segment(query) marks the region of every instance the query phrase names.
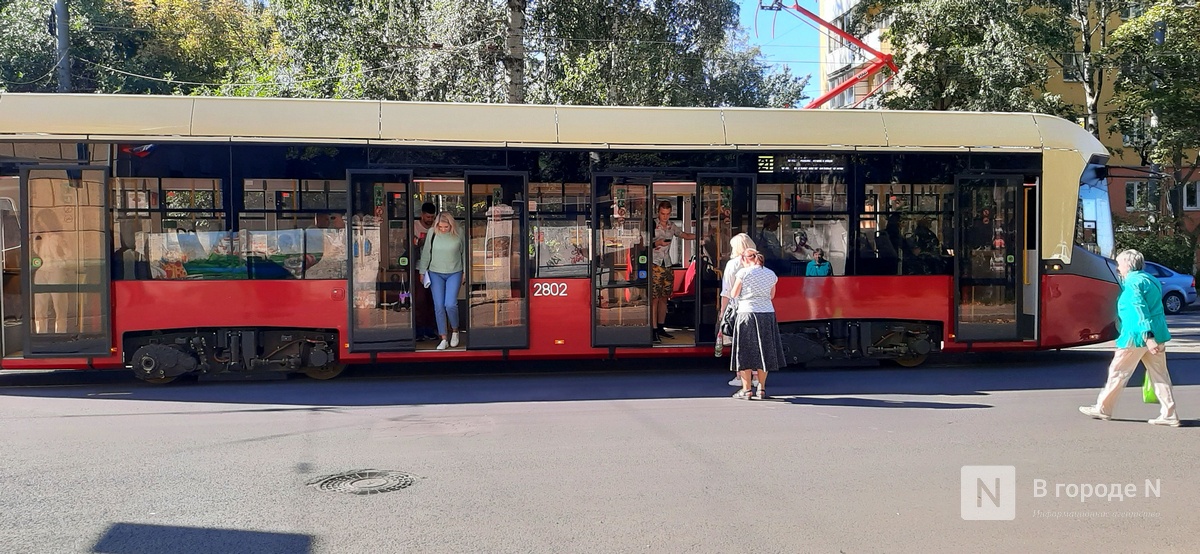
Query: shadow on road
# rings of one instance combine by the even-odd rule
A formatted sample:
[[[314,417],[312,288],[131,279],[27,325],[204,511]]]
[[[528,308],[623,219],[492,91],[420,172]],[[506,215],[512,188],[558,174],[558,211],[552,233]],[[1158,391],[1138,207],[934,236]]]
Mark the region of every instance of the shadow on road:
[[[221,552],[226,553],[287,554],[303,554],[311,552],[313,540],[309,535],[226,529],[170,526],[129,523],[114,523],[93,547],[92,552],[103,554],[138,554],[150,552],[195,553]]]
[[[335,409],[339,407],[653,399],[723,397],[730,395],[728,361],[711,359],[625,360],[618,362],[557,362],[486,364],[425,364],[415,367],[358,368],[333,381],[313,381],[301,377],[276,382],[183,382],[166,386],[149,385],[133,379],[128,373],[66,372],[8,375],[0,374],[0,396],[241,404],[261,406],[237,410]],[[1073,389],[1100,389],[1111,354],[1105,351],[1066,351],[1014,354],[982,354],[945,356],[915,370],[893,366],[809,368],[775,372],[769,377],[771,395],[796,398],[796,404],[833,404],[867,407],[942,409],[983,408],[987,405],[912,401],[897,402],[846,397],[873,395],[983,396],[995,391]],[[1176,385],[1200,385],[1200,364],[1172,357],[1172,375]],[[1136,386],[1142,378],[1140,369],[1130,381]]]
[[[786,399],[789,403],[804,405],[884,408],[935,409],[982,409],[994,407],[986,404],[968,403],[956,403],[917,401],[911,401],[850,397],[815,398],[799,396]]]

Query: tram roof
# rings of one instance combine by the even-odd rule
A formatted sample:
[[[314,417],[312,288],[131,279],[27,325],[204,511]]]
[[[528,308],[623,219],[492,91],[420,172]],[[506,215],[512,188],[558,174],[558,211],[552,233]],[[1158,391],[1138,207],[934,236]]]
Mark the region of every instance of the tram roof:
[[[1108,157],[1103,145],[1078,125],[1052,116],[1028,113],[930,112],[861,110],[791,110],[787,109],[619,107],[445,103],[342,100],[129,95],[0,93],[0,137],[28,140],[160,141],[177,140],[228,141],[294,141],[299,142],[482,146],[512,145],[581,148],[618,148],[865,149],[1059,149],[1077,151],[1086,160],[1093,156]]]

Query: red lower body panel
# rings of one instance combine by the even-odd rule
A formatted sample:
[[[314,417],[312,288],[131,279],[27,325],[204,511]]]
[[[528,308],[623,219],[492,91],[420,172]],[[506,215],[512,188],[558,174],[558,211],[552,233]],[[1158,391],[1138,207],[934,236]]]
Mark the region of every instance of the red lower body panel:
[[[345,281],[122,281],[112,284],[113,344],[119,347],[124,333],[162,329],[238,327],[267,327],[335,329],[343,341],[338,346],[339,360],[349,363],[402,363],[457,360],[642,358],[712,355],[712,346],[674,347],[593,348],[591,279],[541,279],[531,282],[529,299],[529,349],[393,352],[374,354],[352,353],[346,348],[348,307]],[[948,338],[954,333],[953,279],[949,276],[864,276],[860,277],[782,278],[777,286],[775,307],[780,323],[813,320],[900,320],[942,323]],[[1049,275],[1041,279],[1040,341],[959,344],[946,337],[942,351],[1017,350],[1060,348],[1106,341],[1116,336],[1114,306],[1118,285],[1074,275]],[[2,366],[9,369],[123,368],[121,353],[105,358],[5,359]]]

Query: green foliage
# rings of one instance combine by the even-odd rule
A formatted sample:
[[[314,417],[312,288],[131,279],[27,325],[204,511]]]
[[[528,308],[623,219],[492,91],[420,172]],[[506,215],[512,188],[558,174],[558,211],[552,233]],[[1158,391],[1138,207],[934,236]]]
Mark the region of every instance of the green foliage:
[[[260,36],[266,32],[260,17],[261,6],[236,0],[77,0],[69,3],[70,19],[70,44],[73,90],[87,92],[155,93],[164,94],[193,92],[202,83],[220,82],[239,64],[250,58]],[[10,0],[0,7],[0,88],[12,91],[41,92],[57,90],[55,38],[47,31],[48,1]]]
[[[1060,16],[1042,0],[1010,0],[982,3],[977,0],[881,0],[861,4],[856,12],[856,28],[860,34],[879,21],[888,21],[884,37],[891,45],[900,71],[896,78],[896,87],[883,96],[883,105],[897,109],[1005,111],[1036,111],[1062,114],[1066,110],[1060,98],[1041,93],[1049,76],[1045,51],[1061,47],[1068,33],[1064,31]]]
[[[0,58],[0,90],[15,92],[53,91],[56,87],[55,68],[56,58],[54,37],[49,34],[47,28],[48,3],[34,0],[6,0],[0,7]]]
[[[1196,169],[1195,150],[1200,147],[1200,10],[1183,7],[1183,0],[1160,0],[1138,17],[1131,19],[1115,31],[1110,51],[1115,63],[1127,70],[1121,73],[1116,83],[1112,101],[1114,129],[1126,135],[1141,139],[1134,142],[1144,163],[1153,162],[1171,167],[1174,172],[1172,181],[1175,186],[1190,180]],[[1157,22],[1166,23],[1165,43],[1158,45],[1154,38],[1154,29]],[[1179,208],[1182,203],[1177,201],[1172,204]]]
[[[761,52],[747,45],[737,26],[738,4],[732,0],[623,0],[596,2],[589,0],[489,0],[469,2],[438,0],[75,0],[70,3],[72,71],[76,90],[98,92],[337,98],[497,103],[506,99],[505,46],[510,9],[525,10],[526,85],[529,101],[580,104],[712,106],[793,106],[802,99],[807,77],[798,78],[786,70],[773,72],[761,60]],[[55,91],[55,40],[46,30],[46,0],[0,0],[0,91]]]
[[[651,3],[638,0],[599,2],[588,0],[545,0],[530,2],[528,44],[531,55],[529,75],[530,98],[535,102],[600,105],[732,106],[792,106],[804,98],[802,90],[808,78],[796,78],[788,71],[770,72],[762,62],[759,50],[747,45],[737,26],[738,4],[730,0],[661,0]]]
[[[1186,231],[1182,219],[1170,214],[1157,214],[1151,211],[1143,211],[1121,221],[1117,224],[1115,232],[1115,252],[1131,249],[1140,250],[1147,260],[1155,262],[1185,274],[1193,274],[1195,269],[1195,259],[1197,248],[1197,234]]]

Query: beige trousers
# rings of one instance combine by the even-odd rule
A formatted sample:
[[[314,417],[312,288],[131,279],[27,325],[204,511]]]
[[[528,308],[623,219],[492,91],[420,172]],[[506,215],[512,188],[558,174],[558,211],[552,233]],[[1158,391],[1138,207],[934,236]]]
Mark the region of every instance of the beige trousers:
[[[1165,348],[1165,344],[1157,354],[1150,354],[1147,347],[1117,348],[1109,368],[1107,384],[1099,394],[1096,405],[1102,413],[1111,415],[1120,394],[1140,362],[1144,364],[1161,406],[1160,418],[1170,420],[1177,419],[1171,388],[1171,382],[1167,367]]]

